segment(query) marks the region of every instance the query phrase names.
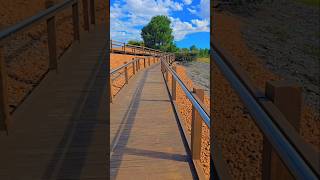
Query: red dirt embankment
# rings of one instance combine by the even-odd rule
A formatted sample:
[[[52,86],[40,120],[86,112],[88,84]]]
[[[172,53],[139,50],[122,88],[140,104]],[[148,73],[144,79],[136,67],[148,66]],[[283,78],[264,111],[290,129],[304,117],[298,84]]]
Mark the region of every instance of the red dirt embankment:
[[[234,91],[215,65],[214,70],[213,83],[213,92],[214,128],[214,132],[217,136],[217,140],[221,146],[223,155],[227,163],[232,176],[236,179],[261,179],[262,147],[263,136]],[[232,55],[246,72],[257,87],[263,90],[265,87],[265,83],[269,80],[277,80],[282,78],[265,68],[261,60],[248,48],[244,39],[243,39],[240,31],[243,25],[238,17],[229,14],[216,12],[215,17],[216,28],[214,31],[215,36],[219,41],[221,46]],[[320,149],[320,117],[315,113],[317,109],[312,109],[311,107],[304,105],[301,123],[300,133],[306,141],[313,145],[315,148]]]
[[[44,22],[34,26],[23,32],[17,34],[8,41],[0,42],[0,48],[3,47],[4,53],[3,55],[7,66],[8,80],[8,97],[10,108],[10,112],[14,110],[32,90],[37,85],[48,69],[47,31],[46,22]],[[19,0],[0,0],[0,29],[5,29],[23,20],[35,15],[45,9],[45,0],[35,0],[31,1]],[[73,41],[72,8],[68,8],[57,14],[56,19],[57,50],[59,57],[66,51]],[[96,8],[96,20],[98,24],[102,24],[104,20],[104,2],[99,0],[95,0]],[[83,26],[82,8],[82,4],[79,0],[80,25]],[[56,4],[64,0],[55,0]],[[84,31],[82,27],[80,31]]]
[[[128,63],[133,60],[133,58],[137,57],[138,58],[144,58],[144,56],[137,56],[120,54],[116,54],[110,53],[110,69],[112,70],[126,63]],[[121,70],[120,70],[116,73],[110,77],[112,79],[119,75],[121,76],[112,82],[112,95],[115,96],[121,89],[124,85],[125,84],[124,73],[124,69],[123,69]],[[129,82],[130,80],[130,79],[133,75],[133,68],[132,64],[128,66],[128,72]],[[144,64],[143,60],[140,60],[140,69],[142,69],[144,68]],[[151,58],[150,57],[150,62],[151,66],[153,64],[155,59]],[[146,67],[148,66],[148,62],[147,58],[149,57],[145,57],[146,59]]]

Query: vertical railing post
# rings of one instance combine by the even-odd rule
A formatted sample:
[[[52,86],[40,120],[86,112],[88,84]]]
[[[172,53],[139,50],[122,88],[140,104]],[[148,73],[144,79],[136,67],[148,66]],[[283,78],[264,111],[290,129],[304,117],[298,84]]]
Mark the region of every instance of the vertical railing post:
[[[110,103],[112,103],[113,99],[113,93],[112,89],[113,85],[112,87],[113,82],[111,78],[110,79]]]
[[[124,68],[125,80],[125,84],[128,84],[128,68],[126,65]],[[124,64],[127,64],[127,62],[124,62]]]
[[[136,72],[138,72],[139,71],[138,67],[139,59],[137,59],[136,64]]]
[[[57,69],[57,55],[56,38],[56,31],[55,16],[53,16],[48,19],[47,20],[47,24],[48,40],[49,58],[49,68],[50,70]],[[54,3],[52,0],[49,0],[45,2],[46,9],[51,7],[55,4]]]
[[[110,51],[112,54],[112,40],[110,40]]]
[[[174,78],[173,74],[171,75],[172,85],[172,100],[176,100],[176,80]],[[176,66],[173,66],[172,68],[175,73],[176,71]]]
[[[79,41],[80,40],[80,36],[79,21],[79,6],[77,0],[72,6],[73,23],[74,39],[75,41]]]
[[[136,70],[135,69],[135,65],[134,58],[131,59],[133,60],[132,64],[133,68],[132,66],[133,71],[133,75],[135,75]]]
[[[302,110],[302,88],[298,84],[285,81],[274,81],[266,83],[266,88],[265,92],[268,99],[270,99],[286,118],[289,122],[295,128],[297,132],[299,132],[300,126],[300,122]],[[271,145],[264,136],[263,143],[263,150],[262,179],[265,180],[287,179],[289,180],[294,178],[290,173],[282,162],[277,154],[273,149]]]
[[[146,59],[144,57],[144,68],[146,68]]]
[[[148,59],[148,66],[150,66],[150,56]]]
[[[165,64],[163,64],[164,68],[165,76],[165,80],[168,81],[168,70]],[[166,61],[165,63],[167,63]]]
[[[88,4],[88,0],[82,0],[83,11],[84,25],[84,29],[87,31],[89,31],[89,19]]]
[[[202,125],[202,119],[197,110],[192,105],[192,116],[191,135],[191,147],[192,159],[195,160],[200,160],[201,152],[201,143]],[[204,90],[202,89],[198,89],[194,88],[193,90],[197,97],[202,101],[204,100]]]
[[[3,131],[7,131],[8,134],[9,124],[9,112],[8,107],[9,109],[8,100],[8,92],[7,79],[7,75],[6,66],[4,58],[4,53],[2,48],[0,45],[0,130]]]
[[[95,4],[94,0],[90,0],[90,11],[91,17],[90,15],[91,19],[91,24],[95,24]]]

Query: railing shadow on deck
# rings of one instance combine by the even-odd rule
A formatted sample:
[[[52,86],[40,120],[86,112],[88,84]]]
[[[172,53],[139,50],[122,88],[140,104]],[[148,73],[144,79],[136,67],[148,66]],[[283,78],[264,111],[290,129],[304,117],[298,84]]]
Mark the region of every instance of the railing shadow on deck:
[[[52,178],[70,176],[74,179],[79,179],[83,169],[89,147],[93,140],[94,129],[99,125],[104,124],[107,128],[107,116],[106,112],[103,108],[102,102],[107,95],[106,84],[107,86],[106,80],[101,81],[101,78],[106,78],[107,74],[106,70],[106,64],[102,64],[103,53],[100,53],[99,62],[98,60],[85,84],[82,89],[87,89],[90,87],[89,92],[85,90],[79,99],[66,128],[65,129],[64,134],[52,157],[42,177],[44,179],[48,179]],[[69,158],[65,156],[78,153],[81,158]],[[77,152],[72,148],[75,146],[81,146],[81,152]],[[108,144],[107,132],[106,130],[105,140]],[[106,152],[107,148],[100,150]],[[107,166],[108,159],[106,159],[106,164]],[[98,113],[104,113],[104,116]],[[70,171],[70,167],[72,167],[72,171]],[[106,178],[110,175],[106,174]]]
[[[146,82],[149,71],[155,70],[159,66],[154,66],[145,70],[141,80],[139,82],[132,98],[130,102],[129,107],[126,111],[124,116],[120,123],[124,125],[123,127],[119,127],[114,138],[111,143],[111,152],[110,162],[117,160],[115,164],[111,165],[111,169],[114,169],[114,171],[111,171],[111,179],[115,179],[117,176],[119,168],[121,164],[123,155],[126,154],[156,158],[161,159],[169,159],[175,161],[189,162],[189,167],[192,166],[192,162],[189,161],[188,155],[184,156],[184,155],[175,154],[160,152],[146,150],[140,149],[135,149],[126,147],[132,128],[133,123],[134,123],[137,112],[140,102],[135,99],[141,99],[142,90],[144,85],[150,82]],[[156,83],[155,81],[151,83]]]

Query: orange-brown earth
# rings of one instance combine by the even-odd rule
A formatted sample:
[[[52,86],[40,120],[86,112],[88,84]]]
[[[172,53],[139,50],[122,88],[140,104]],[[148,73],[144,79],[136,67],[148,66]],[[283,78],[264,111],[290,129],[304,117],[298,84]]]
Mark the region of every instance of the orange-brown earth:
[[[110,69],[112,70],[124,64],[128,63],[134,59],[132,58],[146,58],[146,67],[148,67],[148,62],[147,58],[149,57],[140,56],[136,56],[120,54],[111,53],[110,56]],[[112,95],[115,96],[121,89],[125,84],[124,71],[124,69],[123,69],[121,70],[120,70],[116,73],[112,75],[111,76],[110,78],[112,79],[120,75],[119,77],[114,80],[113,80],[111,89],[112,91]],[[128,66],[128,74],[129,82],[130,84],[130,79],[133,75],[133,66],[132,64]],[[144,67],[144,61],[142,60],[140,60],[140,69],[142,70]],[[152,65],[156,60],[156,58],[150,58],[150,64]]]
[[[12,38],[8,40],[0,42],[0,48],[2,47],[4,51],[3,55],[6,63],[8,76],[8,97],[11,112],[15,109],[40,81],[46,73],[48,69],[47,30],[45,20],[44,22],[34,26],[23,32],[17,34]],[[35,0],[31,1],[19,0],[0,0],[0,29],[5,29],[19,22],[20,21],[35,15],[45,9],[45,0]],[[73,40],[72,17],[72,9],[68,8],[56,15],[57,37],[57,51],[59,57],[69,48]],[[98,24],[102,24],[104,22],[105,4],[102,0],[95,0],[96,6],[96,19]],[[82,3],[80,3],[79,11],[80,13],[80,24],[83,25],[82,8]],[[62,0],[55,0],[56,3],[62,2]]]
[[[186,128],[188,134],[191,135],[192,110],[192,105],[179,85],[177,85],[177,87],[176,94],[177,92],[176,102],[178,109],[178,111],[183,120],[183,124]],[[209,177],[210,171],[210,133],[209,128],[204,124],[206,123],[202,123],[202,127],[201,148],[201,156],[200,161],[203,168],[204,174],[208,177]],[[190,91],[192,91],[194,87],[195,88],[201,88],[196,86],[188,76],[184,67],[176,64],[177,69],[176,70],[176,71],[180,78],[189,90]],[[211,98],[206,95],[204,97],[204,102],[205,108],[209,110],[210,108],[210,99]],[[171,90],[172,86],[171,88],[171,83],[172,79],[171,76],[168,76],[169,81],[168,85]]]
[[[238,97],[229,84],[219,71],[214,65],[213,88],[213,94],[214,128],[215,140],[221,144],[223,156],[228,165],[230,172],[235,179],[261,179],[262,147],[262,143],[263,137],[261,133],[246,109],[240,101]],[[224,49],[228,51],[248,74],[255,85],[260,89],[264,89],[266,81],[271,80],[277,80],[282,78],[265,68],[261,60],[247,47],[246,43],[241,34],[240,30],[246,26],[241,23],[241,17],[235,16],[228,13],[223,13],[217,12],[215,15],[215,28],[214,33],[220,44]],[[300,134],[304,137],[305,140],[319,150],[320,148],[320,120],[319,116],[316,112],[317,110],[303,104],[303,112],[301,122]]]

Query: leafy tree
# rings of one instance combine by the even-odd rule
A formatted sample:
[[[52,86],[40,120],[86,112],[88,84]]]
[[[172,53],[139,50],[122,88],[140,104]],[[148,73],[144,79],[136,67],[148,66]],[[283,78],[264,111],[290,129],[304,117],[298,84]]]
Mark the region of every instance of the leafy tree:
[[[129,40],[128,43],[129,44],[131,45],[144,46],[144,42],[142,41],[133,40]]]
[[[194,52],[198,50],[195,45],[193,45],[190,47],[190,51],[193,52]]]
[[[145,46],[156,49],[160,49],[164,51],[167,51],[174,52],[174,50],[177,50],[176,47],[173,42],[174,38],[172,34],[172,29],[170,26],[171,22],[167,16],[160,15],[152,18],[150,22],[145,26],[142,28],[141,35],[144,42]]]

